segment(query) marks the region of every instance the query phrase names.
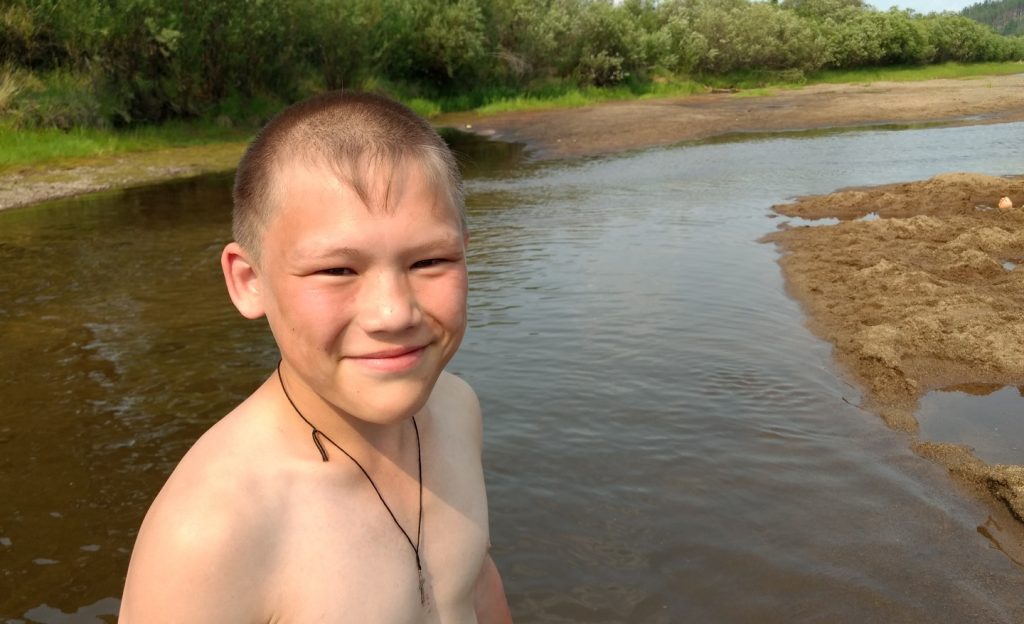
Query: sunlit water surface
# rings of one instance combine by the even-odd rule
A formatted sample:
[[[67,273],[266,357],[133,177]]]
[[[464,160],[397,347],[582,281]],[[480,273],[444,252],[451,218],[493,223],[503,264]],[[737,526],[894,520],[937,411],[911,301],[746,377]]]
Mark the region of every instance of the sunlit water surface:
[[[450,369],[475,385],[486,413],[486,459],[494,550],[519,622],[1019,622],[1024,620],[1024,570],[995,546],[1006,531],[992,511],[957,488],[942,469],[911,454],[908,437],[887,430],[878,418],[854,407],[860,397],[833,368],[829,346],[809,334],[798,305],[786,296],[774,248],[756,241],[779,224],[767,209],[795,195],[828,192],[840,187],[920,179],[945,171],[1020,173],[1024,124],[962,128],[855,133],[684,146],[566,164],[497,166],[480,155],[467,183],[471,218],[471,329]],[[196,437],[271,372],[277,356],[263,323],[242,321],[225,296],[216,257],[228,237],[229,177],[213,177],[0,213],[0,517],[0,617],[9,622],[113,622],[133,539],[142,515],[170,470]]]

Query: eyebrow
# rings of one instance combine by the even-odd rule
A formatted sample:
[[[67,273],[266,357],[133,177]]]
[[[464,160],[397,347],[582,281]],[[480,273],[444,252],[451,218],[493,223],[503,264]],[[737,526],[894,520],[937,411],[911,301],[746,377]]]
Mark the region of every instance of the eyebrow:
[[[329,246],[321,249],[316,247],[306,249],[298,248],[294,250],[293,257],[305,261],[317,261],[329,259],[342,258],[360,261],[365,261],[370,254],[356,248],[345,246]],[[461,247],[461,237],[453,234],[440,236],[409,248],[405,252],[413,256],[427,254],[442,248],[446,250],[450,247]]]
[[[311,259],[331,258],[340,257],[362,258],[366,255],[356,248],[340,246],[340,247],[311,248],[305,249],[299,248],[295,250],[295,255],[302,258]]]
[[[436,250],[440,248],[457,247],[462,247],[462,237],[458,235],[453,234],[451,235],[444,235],[415,246],[410,249],[413,255],[417,255]]]
[[[332,246],[326,245],[322,247],[311,245],[301,248],[293,248],[288,255],[289,263],[296,264],[300,266],[311,266],[327,262],[334,263],[338,262],[345,263],[365,263],[369,255],[355,248],[344,246]]]

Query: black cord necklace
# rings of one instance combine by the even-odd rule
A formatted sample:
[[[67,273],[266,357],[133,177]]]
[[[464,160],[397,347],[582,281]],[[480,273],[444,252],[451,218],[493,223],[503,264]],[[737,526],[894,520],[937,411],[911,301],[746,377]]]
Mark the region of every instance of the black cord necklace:
[[[424,586],[425,581],[420,552],[420,540],[423,521],[423,498],[422,457],[418,427],[415,417],[411,418],[416,437],[419,495],[419,504],[416,541],[414,542],[408,532],[402,527],[394,513],[383,497],[379,489],[363,466],[351,455],[326,434],[318,429],[314,424],[303,415],[289,394],[284,383],[279,362],[277,369],[277,375],[285,397],[298,415],[312,430],[312,439],[322,458],[323,463],[329,461],[328,455],[319,437],[325,439],[346,456],[359,468],[373,488],[381,502],[398,528],[406,539],[414,552],[418,573],[419,589],[422,606],[426,606],[426,599]]]

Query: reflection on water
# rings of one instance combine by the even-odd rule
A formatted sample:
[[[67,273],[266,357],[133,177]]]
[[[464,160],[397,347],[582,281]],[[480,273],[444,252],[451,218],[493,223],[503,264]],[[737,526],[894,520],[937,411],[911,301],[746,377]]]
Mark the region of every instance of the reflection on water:
[[[104,598],[93,604],[83,607],[72,613],[66,613],[58,609],[45,604],[29,610],[24,616],[30,622],[37,622],[41,624],[104,624],[115,621],[119,608],[119,600],[115,598]],[[12,624],[20,620],[8,620],[7,624]]]
[[[491,141],[477,135],[447,126],[438,131],[458,158],[463,174],[467,178],[494,174],[501,175],[524,163],[526,155],[525,145],[521,143]]]
[[[829,347],[808,334],[800,310],[785,294],[773,248],[755,241],[777,225],[766,209],[795,195],[926,177],[949,169],[1005,173],[1021,160],[1020,125],[866,133],[691,146],[567,164],[478,170],[467,184],[471,218],[471,329],[451,368],[476,386],[486,413],[486,458],[495,556],[503,571],[515,614],[522,622],[1022,621],[1021,568],[992,545],[1013,538],[1013,528],[994,528],[987,508],[958,492],[942,469],[911,454],[907,439],[851,405],[859,396],[833,370]],[[150,500],[191,441],[271,372],[277,356],[263,323],[241,320],[223,292],[216,256],[228,236],[228,177],[214,177],[0,213],[0,342],[6,366],[0,390],[0,615],[15,621],[61,621],[59,617],[107,618],[120,591],[135,531]]]
[[[1001,464],[1024,464],[1024,411],[1022,407],[1024,390],[1013,387],[975,385],[928,393],[922,400],[918,414],[921,440],[965,444],[973,448],[976,455],[988,463]]]

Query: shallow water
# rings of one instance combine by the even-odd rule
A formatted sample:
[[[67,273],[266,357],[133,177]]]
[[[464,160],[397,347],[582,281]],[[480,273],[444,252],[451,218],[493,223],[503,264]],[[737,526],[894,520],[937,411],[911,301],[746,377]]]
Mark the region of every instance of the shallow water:
[[[988,463],[997,464],[1024,464],[1024,413],[1022,409],[1024,388],[974,385],[932,392],[923,397],[918,412],[921,439],[936,442],[949,442],[968,445],[974,449],[976,455]]]
[[[887,430],[877,417],[854,407],[860,397],[833,368],[829,347],[806,331],[799,307],[786,296],[773,247],[755,241],[778,224],[767,208],[792,196],[919,178],[954,170],[1009,174],[1022,162],[1021,124],[964,128],[875,132],[683,146],[565,164],[491,166],[481,161],[467,185],[471,217],[471,329],[451,369],[475,385],[486,413],[486,459],[494,548],[518,622],[527,622],[1022,621],[1024,571],[994,545],[1008,533],[988,507],[959,491],[942,469],[911,454],[907,436]],[[269,374],[277,358],[265,327],[239,318],[222,290],[216,256],[228,236],[228,177],[213,177],[0,213],[0,337],[6,370],[0,381],[0,612],[10,622],[112,621],[135,531],[148,503],[192,440]]]

